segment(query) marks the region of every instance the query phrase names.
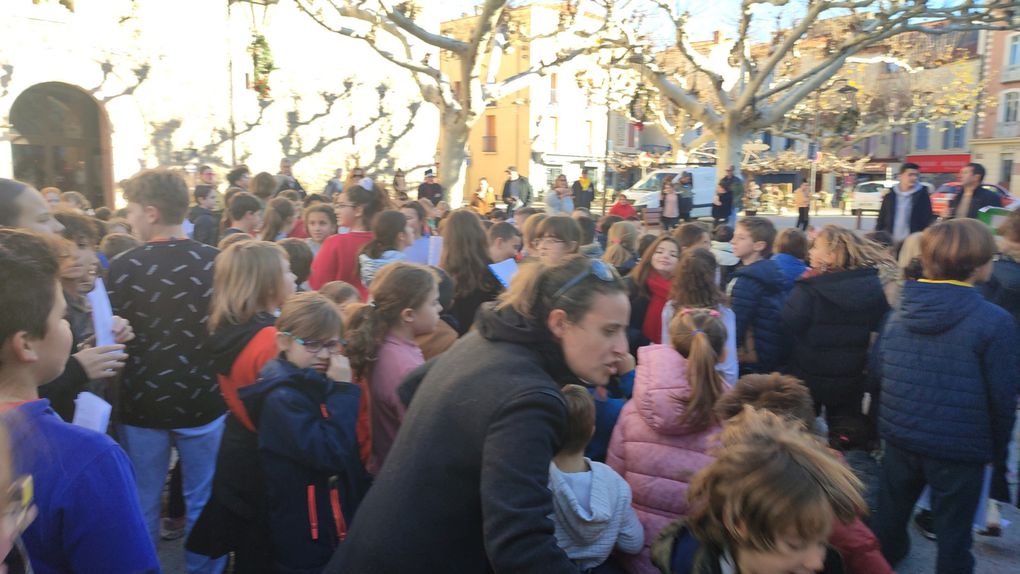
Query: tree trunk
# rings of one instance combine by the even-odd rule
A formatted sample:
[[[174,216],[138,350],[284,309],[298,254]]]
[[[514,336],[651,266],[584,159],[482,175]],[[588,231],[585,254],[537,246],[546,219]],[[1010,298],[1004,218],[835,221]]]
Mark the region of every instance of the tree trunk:
[[[739,175],[741,165],[743,144],[748,140],[749,133],[728,126],[723,133],[716,133],[717,162],[716,166],[718,179],[722,178],[726,169],[731,165],[735,167],[735,175]]]
[[[463,205],[466,170],[467,145],[470,128],[461,120],[454,120],[449,122],[443,122],[444,131],[441,146],[439,152],[439,162],[438,169],[439,181],[446,189],[446,194],[450,206],[453,210]]]

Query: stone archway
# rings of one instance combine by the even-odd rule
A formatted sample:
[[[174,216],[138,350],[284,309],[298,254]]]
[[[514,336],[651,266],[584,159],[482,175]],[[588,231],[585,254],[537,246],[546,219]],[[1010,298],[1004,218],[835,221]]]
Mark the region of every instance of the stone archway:
[[[13,176],[38,188],[53,186],[65,191],[77,191],[85,195],[94,207],[113,206],[113,197],[110,155],[110,128],[106,113],[93,97],[78,87],[59,82],[47,82],[34,85],[20,94],[14,102],[10,111]]]

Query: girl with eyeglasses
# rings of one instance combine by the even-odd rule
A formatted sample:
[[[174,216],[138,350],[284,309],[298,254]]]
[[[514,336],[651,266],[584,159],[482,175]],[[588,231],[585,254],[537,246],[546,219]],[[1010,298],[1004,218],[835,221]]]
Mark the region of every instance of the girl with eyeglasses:
[[[289,260],[283,248],[271,242],[249,240],[228,246],[216,259],[209,319],[209,349],[213,356],[220,389],[229,411],[217,460],[211,495],[188,539],[188,550],[214,558],[234,551],[239,571],[262,572],[271,565],[268,532],[248,519],[265,510],[257,458],[257,428],[239,394],[240,390],[255,383],[261,368],[278,354],[275,313],[295,289],[295,276],[291,273]]]
[[[272,565],[275,571],[302,572],[321,571],[344,536],[370,483],[361,460],[357,428],[362,392],[354,383],[333,381],[326,375],[332,356],[343,351],[342,320],[333,303],[323,296],[315,293],[300,293],[288,299],[281,310],[275,340],[279,356],[263,366],[256,384],[242,389],[240,395],[257,430],[258,466],[262,474],[267,512],[259,516],[270,534]]]
[[[349,321],[347,353],[355,378],[370,393],[371,449],[368,468],[372,474],[377,473],[387,456],[401,423],[406,409],[397,395],[397,388],[407,374],[425,362],[422,352],[415,342],[415,337],[433,332],[439,320],[440,306],[438,288],[438,279],[433,271],[425,266],[395,261],[383,267],[374,278],[371,289],[372,303],[362,306],[354,312]]]
[[[313,262],[309,283],[313,289],[317,289],[324,284],[336,280],[343,281],[355,286],[363,299],[367,298],[368,292],[359,275],[357,261],[361,249],[372,240],[373,235],[369,228],[375,215],[385,209],[386,201],[378,189],[367,189],[359,185],[355,185],[346,189],[334,198],[334,207],[339,228],[348,230],[326,238]]]
[[[545,218],[540,222],[536,231],[536,241],[537,253],[544,264],[549,265],[554,265],[567,256],[578,252],[581,238],[581,230],[576,221],[567,215],[556,215]]]
[[[626,329],[630,307],[623,282],[609,264],[572,254],[553,267],[538,263],[522,266],[500,302],[480,308],[474,330],[439,357],[412,373],[401,386],[400,394],[408,406],[401,429],[340,553],[332,562],[330,572],[577,572],[577,568],[557,546],[551,515],[554,508],[548,485],[550,463],[562,441],[567,411],[560,389],[563,382],[582,380],[592,386],[606,386],[627,355]]]

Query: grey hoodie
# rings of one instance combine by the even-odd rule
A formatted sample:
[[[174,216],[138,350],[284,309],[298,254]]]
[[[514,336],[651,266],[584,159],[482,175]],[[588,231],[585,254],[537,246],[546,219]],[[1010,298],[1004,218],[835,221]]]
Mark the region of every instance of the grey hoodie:
[[[631,490],[625,480],[607,465],[586,459],[590,469],[590,496],[588,501],[581,501],[573,490],[564,473],[551,461],[549,469],[549,488],[553,494],[554,512],[550,518],[554,521],[557,544],[582,570],[591,569],[605,562],[614,548],[629,554],[636,554],[643,548],[644,536],[643,529],[631,504]]]

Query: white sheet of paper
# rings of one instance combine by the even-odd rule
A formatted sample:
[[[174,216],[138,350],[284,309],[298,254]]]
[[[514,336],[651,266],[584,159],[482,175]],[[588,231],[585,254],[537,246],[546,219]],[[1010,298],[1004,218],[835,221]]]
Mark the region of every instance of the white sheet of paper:
[[[428,264],[429,256],[429,237],[424,237],[417,240],[408,247],[404,252],[407,261],[413,263],[424,264]]]
[[[437,266],[439,265],[443,244],[443,237],[436,235],[434,235],[429,238],[428,251],[428,257],[427,261],[428,265]]]
[[[72,424],[102,433],[106,433],[111,418],[112,406],[107,402],[98,396],[90,392],[81,392],[75,400],[75,411]]]
[[[112,307],[103,280],[97,277],[95,288],[87,296],[92,309],[92,315],[96,340],[95,346],[105,346],[115,344],[113,329],[113,318]]]
[[[509,288],[512,278],[518,270],[518,266],[516,262],[513,258],[509,258],[499,263],[491,264],[488,266],[498,280],[502,283],[505,288]]]

